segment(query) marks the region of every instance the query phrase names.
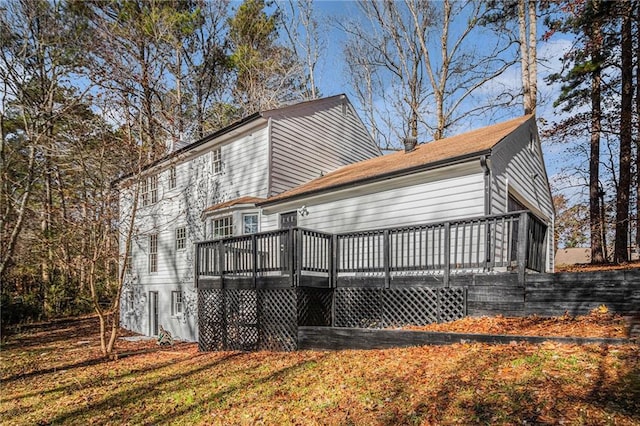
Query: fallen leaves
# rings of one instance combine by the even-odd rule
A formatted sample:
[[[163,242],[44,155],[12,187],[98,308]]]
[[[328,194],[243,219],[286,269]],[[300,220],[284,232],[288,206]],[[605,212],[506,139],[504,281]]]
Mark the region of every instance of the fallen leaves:
[[[365,351],[303,351],[291,353],[258,352],[254,353],[227,352],[199,353],[195,344],[180,343],[169,349],[158,348],[154,341],[119,342],[120,353],[128,355],[116,361],[105,361],[100,358],[98,343],[88,332],[69,334],[49,327],[46,331],[35,329],[12,338],[0,353],[2,382],[0,416],[4,424],[221,424],[501,424],[601,424],[640,425],[640,363],[637,346],[631,344],[612,347],[591,345],[579,346],[555,343],[491,345],[475,343]],[[554,329],[563,334],[582,332],[613,333],[620,320],[606,312],[595,312],[585,318],[528,318],[516,320],[501,318],[466,319],[446,326],[464,332],[509,329],[520,334],[527,330],[537,332]]]
[[[449,323],[432,324],[424,326],[408,326],[407,329],[430,331],[487,334],[496,334],[538,336],[585,337],[620,338],[629,337],[629,327],[621,316],[612,314],[606,308],[598,307],[588,315],[575,317],[566,314],[560,317],[546,317],[532,316],[521,318],[509,318],[498,315],[494,317],[468,317]]]

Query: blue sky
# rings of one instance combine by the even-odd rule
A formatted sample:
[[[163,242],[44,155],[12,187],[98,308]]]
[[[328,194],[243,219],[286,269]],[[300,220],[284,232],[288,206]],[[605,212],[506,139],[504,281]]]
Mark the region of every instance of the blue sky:
[[[326,26],[326,47],[317,68],[317,84],[323,95],[331,95],[341,93],[347,93],[353,103],[358,104],[349,84],[342,50],[347,37],[336,27],[336,21],[348,19],[357,19],[359,13],[357,4],[352,1],[316,1],[314,5],[317,16]],[[544,80],[546,76],[561,69],[561,56],[570,48],[572,41],[567,35],[556,35],[550,41],[538,41],[539,73],[538,79],[539,101],[537,115],[539,120],[550,123],[557,120],[562,116],[562,112],[553,106],[553,102],[558,96],[560,89],[559,85],[549,86]],[[580,191],[574,187],[584,184],[584,179],[572,172],[583,160],[580,156],[567,154],[567,144],[555,144],[543,138],[542,143],[548,174],[555,190],[564,192],[576,201],[581,197]],[[519,92],[521,85],[520,69],[518,63],[482,90],[487,92],[506,89],[512,92]],[[517,107],[503,112],[502,116],[487,117],[463,123],[456,132],[460,132],[494,122],[515,117],[522,113],[522,109]],[[538,37],[545,33],[540,19],[538,25]],[[475,40],[477,45],[482,46],[482,41]]]

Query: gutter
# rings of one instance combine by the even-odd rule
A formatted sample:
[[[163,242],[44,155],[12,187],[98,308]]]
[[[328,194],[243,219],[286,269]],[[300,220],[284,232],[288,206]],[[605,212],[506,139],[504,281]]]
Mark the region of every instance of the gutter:
[[[410,175],[418,172],[432,170],[446,166],[464,163],[474,159],[479,159],[491,155],[491,149],[490,149],[430,163],[423,164],[405,169],[397,170],[352,181],[345,182],[307,191],[289,196],[264,201],[256,204],[257,206],[262,207],[271,206],[286,201],[293,201],[310,196],[341,189],[347,189],[368,183],[372,183]]]

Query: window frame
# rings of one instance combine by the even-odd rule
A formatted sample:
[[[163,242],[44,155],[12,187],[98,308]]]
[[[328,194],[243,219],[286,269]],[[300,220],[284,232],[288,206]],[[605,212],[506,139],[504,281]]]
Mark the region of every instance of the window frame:
[[[144,207],[154,204],[158,202],[158,174],[153,174],[148,176],[141,182],[142,186],[140,194],[142,205]]]
[[[184,309],[184,305],[183,292],[180,290],[175,290],[171,292],[171,317],[179,317],[183,315]]]
[[[177,166],[173,165],[169,168],[168,175],[168,189],[172,190],[176,188],[177,186],[177,172],[176,167]]]
[[[249,235],[254,234],[259,232],[259,216],[257,212],[251,212],[249,213],[243,213],[241,214],[242,222],[242,234],[245,235]],[[251,217],[255,218],[255,231],[251,231],[247,232],[247,224],[244,220],[249,217]]]
[[[148,177],[150,184],[149,183],[151,198],[150,203],[153,204],[157,203],[158,199],[158,176],[157,174],[153,174]]]
[[[221,239],[233,236],[234,234],[234,226],[233,215],[226,215],[218,218],[212,219],[212,239]],[[217,232],[220,230],[225,230],[225,232]]]
[[[134,297],[134,293],[132,290],[128,290],[125,294],[126,299],[125,300],[126,306],[126,310],[127,312],[131,312],[135,310]]]
[[[222,155],[221,148],[215,148],[215,149],[211,151],[211,168],[213,175],[217,175],[222,173]]]
[[[149,234],[148,243],[148,271],[150,274],[158,272],[158,234]]]
[[[132,240],[129,244],[129,248],[126,254],[125,255],[125,259],[126,265],[125,272],[128,276],[133,274],[133,252],[132,248],[133,242]]]
[[[175,229],[175,247],[176,251],[182,251],[186,250],[187,236],[187,231],[185,226],[182,226]]]

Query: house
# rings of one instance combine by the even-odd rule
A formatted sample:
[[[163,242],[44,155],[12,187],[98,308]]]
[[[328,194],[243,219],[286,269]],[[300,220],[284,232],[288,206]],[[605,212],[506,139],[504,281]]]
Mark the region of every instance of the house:
[[[304,208],[304,215],[297,214],[294,220],[296,226],[331,233],[367,230],[500,214],[527,209],[551,227],[554,214],[551,194],[534,116],[529,115],[436,141],[418,145],[410,151],[402,151],[348,165],[258,203],[262,210],[261,230],[266,231],[280,228],[282,217]],[[545,270],[552,269],[552,257],[546,260]],[[552,253],[552,239],[547,238],[548,253]]]
[[[194,287],[194,243],[203,240],[248,234],[261,231],[262,216],[258,203],[346,165],[379,156],[380,152],[345,95],[339,95],[254,114],[189,145],[185,146],[146,166],[140,175],[125,176],[118,181],[120,193],[121,237],[120,246],[123,251],[129,223],[134,216],[131,250],[121,254],[121,259],[128,258],[125,284],[122,297],[121,322],[123,327],[142,334],[157,335],[160,325],[179,338],[195,341],[197,337],[197,299]],[[135,192],[139,191],[136,211],[132,211]]]
[[[553,271],[553,227],[554,211],[535,120],[530,115],[421,145],[405,143],[406,150],[349,164],[264,200],[251,200],[259,210],[259,233],[196,243],[195,278],[199,303],[199,343],[201,350],[295,350],[307,327],[385,328],[453,320],[472,312],[477,315],[493,308],[485,303],[498,297],[502,307],[516,315],[523,313],[523,292],[527,274]],[[214,211],[233,207],[227,204],[213,205]]]

